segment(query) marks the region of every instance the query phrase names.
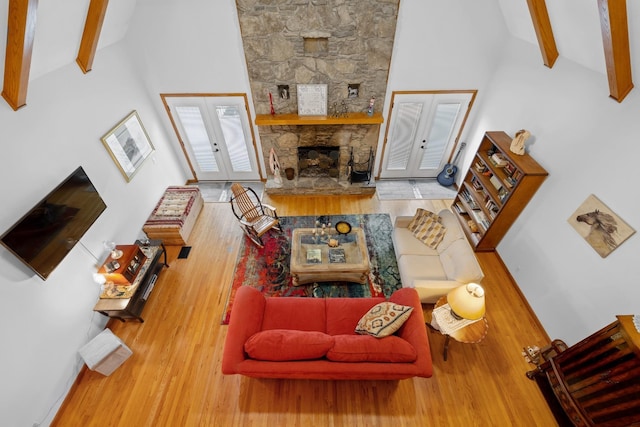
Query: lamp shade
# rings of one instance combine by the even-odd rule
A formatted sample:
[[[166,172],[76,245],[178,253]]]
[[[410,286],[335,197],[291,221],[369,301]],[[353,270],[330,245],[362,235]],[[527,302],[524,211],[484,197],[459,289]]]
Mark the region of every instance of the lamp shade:
[[[477,320],[482,318],[485,313],[485,296],[484,289],[479,285],[474,282],[458,287],[449,292],[447,296],[447,301],[453,314],[458,316],[458,317],[470,320]]]

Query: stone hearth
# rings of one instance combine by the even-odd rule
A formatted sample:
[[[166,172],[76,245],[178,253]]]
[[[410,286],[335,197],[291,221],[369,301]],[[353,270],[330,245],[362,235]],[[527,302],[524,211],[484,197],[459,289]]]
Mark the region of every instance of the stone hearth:
[[[327,177],[322,177],[296,178],[290,181],[283,177],[283,181],[282,185],[277,185],[274,181],[272,176],[269,176],[264,190],[271,195],[351,195],[374,195],[376,187],[374,179],[369,183],[355,183],[351,184],[348,180],[339,181],[333,178]]]

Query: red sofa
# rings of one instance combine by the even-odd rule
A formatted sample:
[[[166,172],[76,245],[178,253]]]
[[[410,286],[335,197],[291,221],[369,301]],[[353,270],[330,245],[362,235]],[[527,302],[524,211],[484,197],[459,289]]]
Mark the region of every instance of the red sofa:
[[[432,363],[428,339],[420,301],[414,288],[404,288],[397,291],[388,299],[392,302],[415,307],[408,319],[393,335],[383,338],[356,334],[354,330],[360,318],[376,304],[382,302],[385,298],[307,298],[265,297],[254,288],[243,286],[237,290],[230,318],[222,361],[222,373],[227,374],[241,374],[246,376],[264,378],[322,379],[351,380],[357,379],[390,380],[404,379],[416,376],[429,378],[432,374]]]

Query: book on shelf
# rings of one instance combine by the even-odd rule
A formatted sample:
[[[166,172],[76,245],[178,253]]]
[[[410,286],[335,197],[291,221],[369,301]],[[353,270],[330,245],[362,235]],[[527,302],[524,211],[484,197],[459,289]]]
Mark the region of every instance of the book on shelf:
[[[507,173],[507,175],[512,176],[516,171],[517,170],[513,164],[509,162],[508,161],[504,168],[505,173]]]
[[[329,262],[332,263],[346,263],[346,257],[345,250],[342,248],[333,248],[329,249]]]
[[[323,262],[322,261],[322,253],[320,248],[311,248],[313,249],[308,249],[306,253],[306,262],[315,264]]]
[[[488,170],[487,166],[482,162],[480,161],[476,161],[476,164],[475,162],[474,167],[477,172],[482,173]]]
[[[492,184],[495,188],[498,191],[503,188],[502,182],[500,180],[496,175],[492,175],[490,178],[491,185]]]
[[[492,164],[498,167],[504,167],[506,166],[508,162],[502,153],[498,152],[494,153],[489,158]]]
[[[459,214],[466,214],[466,211],[463,206],[460,202],[456,202],[456,203],[452,205],[453,209]]]

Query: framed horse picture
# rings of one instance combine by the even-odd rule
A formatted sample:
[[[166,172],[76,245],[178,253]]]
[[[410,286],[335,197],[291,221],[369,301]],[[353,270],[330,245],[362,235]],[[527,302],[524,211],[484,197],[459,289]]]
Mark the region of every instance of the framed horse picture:
[[[606,257],[633,234],[636,232],[625,222],[594,195],[593,194],[588,197],[568,219],[569,223],[602,258]]]

